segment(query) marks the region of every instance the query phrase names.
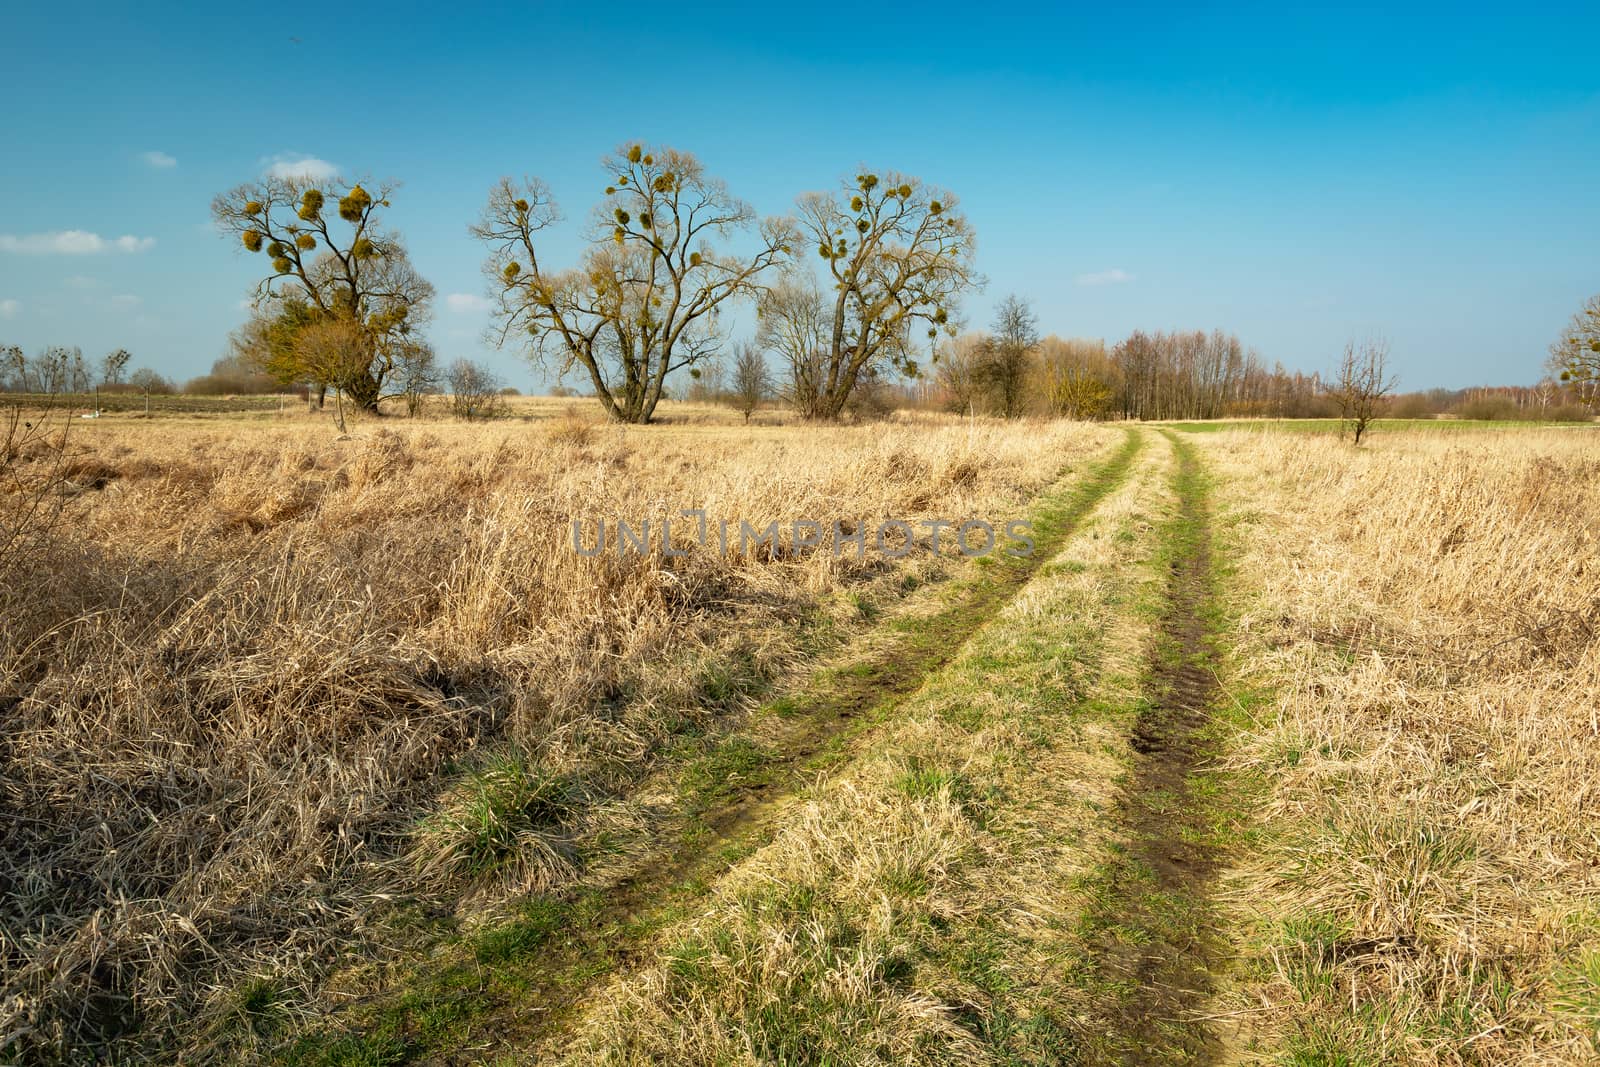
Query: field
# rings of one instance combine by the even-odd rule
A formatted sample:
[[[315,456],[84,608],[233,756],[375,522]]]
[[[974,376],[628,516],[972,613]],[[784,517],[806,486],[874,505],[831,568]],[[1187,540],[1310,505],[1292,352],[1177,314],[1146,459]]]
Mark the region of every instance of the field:
[[[1268,419],[1235,418],[1169,423],[1173,428],[1192,433],[1212,433],[1226,431],[1251,431],[1302,434],[1338,435],[1349,432],[1347,426],[1341,419]],[[1529,423],[1512,420],[1491,420],[1449,417],[1445,418],[1381,418],[1373,421],[1372,432],[1405,430],[1414,433],[1433,433],[1446,434],[1470,431],[1525,432],[1532,427]],[[1583,422],[1544,422],[1543,428],[1584,428],[1592,424]]]
[[[1600,844],[1591,814],[1600,784],[1600,439],[1590,427],[1380,423],[1359,450],[1291,423],[1107,424],[917,416],[828,427],[669,402],[660,426],[603,425],[589,407],[530,398],[495,423],[358,419],[342,434],[303,411],[124,413],[56,423],[7,454],[7,527],[32,524],[0,554],[0,1055],[28,1063],[110,1055],[127,1062],[418,1063],[1583,1063],[1600,1056]],[[950,530],[935,552],[923,520],[1029,521],[1034,552],[966,557]],[[673,521],[675,552],[578,551],[593,548],[595,523]],[[799,544],[796,519],[865,538],[865,550]],[[871,534],[887,519],[912,524],[905,554],[877,551]],[[770,544],[740,541],[739,522],[781,528]]]

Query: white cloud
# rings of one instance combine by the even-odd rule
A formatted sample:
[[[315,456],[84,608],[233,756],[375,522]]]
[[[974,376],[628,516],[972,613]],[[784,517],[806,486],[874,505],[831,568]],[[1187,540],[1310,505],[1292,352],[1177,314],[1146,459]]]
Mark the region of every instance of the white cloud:
[[[281,153],[261,160],[267,176],[283,179],[301,179],[324,181],[335,177],[339,170],[337,165],[325,160],[296,153]]]
[[[169,169],[177,166],[177,160],[173,156],[161,151],[153,150],[141,153],[140,158],[147,166],[156,169]]]
[[[481,296],[464,293],[451,293],[446,296],[446,304],[452,312],[465,314],[487,311],[490,306],[489,301]]]
[[[97,287],[98,282],[95,278],[84,275],[73,275],[66,278],[64,284],[70,288],[79,289],[91,289]]]
[[[97,254],[109,251],[138,252],[147,250],[155,244],[154,237],[138,237],[127,235],[115,238],[104,238],[95,233],[81,230],[68,230],[24,235],[0,234],[0,251],[27,254],[56,254],[79,255]]]
[[[0,301],[0,318],[7,319],[14,318],[21,310],[21,306],[20,302],[14,299],[4,299]]]
[[[110,298],[108,305],[112,310],[126,311],[139,307],[142,303],[142,298],[131,294],[118,294]]]
[[[1120,268],[1113,268],[1107,270],[1091,273],[1079,274],[1075,280],[1079,286],[1093,286],[1128,283],[1135,280],[1135,275]]]

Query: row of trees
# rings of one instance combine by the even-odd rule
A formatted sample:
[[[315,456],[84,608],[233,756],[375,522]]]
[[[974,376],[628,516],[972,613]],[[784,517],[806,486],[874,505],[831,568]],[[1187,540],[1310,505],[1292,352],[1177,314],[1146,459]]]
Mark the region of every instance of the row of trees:
[[[801,195],[791,216],[761,218],[686,151],[628,143],[602,161],[606,184],[583,229],[584,249],[573,266],[551,264],[547,245],[564,218],[548,187],[538,178],[498,182],[471,233],[484,243],[495,339],[562,377],[575,373],[615,420],[649,422],[675,374],[721,376],[725,314],[739,303],[756,308],[756,338],[734,352],[733,388],[714,390],[748,411],[774,393],[806,418],[827,419],[880,409],[898,393],[927,397],[931,380],[947,407],[1015,416],[1031,411],[1082,418],[1210,418],[1227,413],[1303,417],[1343,412],[1350,386],[1343,368],[1334,381],[1266,365],[1231,333],[1137,331],[1108,350],[1102,342],[1041,337],[1031,307],[1015,296],[1002,301],[990,332],[956,336],[960,300],[976,284],[973,230],[952,194],[904,174],[863,171],[831,191]],[[330,388],[370,411],[386,398],[404,397],[410,411],[462,368],[443,369],[421,332],[432,314],[434,288],[414,269],[402,239],[384,224],[394,185],[270,177],[219,194],[211,208],[219,229],[271,264],[255,288],[254,312],[210,377],[218,384],[304,385],[323,397]],[[1578,315],[1551,357],[1563,379],[1590,401],[1600,380],[1600,297]],[[33,364],[18,358],[6,384],[22,389],[82,380],[77,362],[50,349]],[[922,376],[920,363],[931,355],[938,374]]]
[[[845,414],[856,391],[891,373],[915,374],[925,337],[954,331],[956,305],[974,283],[974,236],[953,195],[898,173],[860,173],[834,192],[804,194],[791,217],[761,218],[686,151],[631,143],[603,161],[606,186],[584,229],[585,249],[574,266],[554,266],[544,252],[563,214],[541,179],[501,180],[471,232],[484,243],[496,339],[560,375],[580,375],[614,419],[649,422],[675,371],[693,375],[720,353],[724,315],[740,302],[754,304],[761,323],[759,344],[790,364],[788,396],[804,416],[827,419]],[[234,340],[237,353],[280,382],[337,390],[372,411],[385,396],[412,396],[434,371],[435,357],[419,333],[430,315],[434,289],[413,269],[401,239],[381,223],[394,187],[270,177],[217,196],[211,210],[219,228],[271,264],[256,288],[255,315]]]
[[[934,378],[942,406],[957,412],[982,412],[1011,417],[1031,413],[1083,419],[1127,418],[1146,419],[1213,418],[1229,413],[1305,417],[1338,414],[1338,403],[1319,376],[1266,367],[1253,350],[1246,350],[1236,335],[1221,332],[1136,332],[1109,349],[1103,341],[1040,336],[1036,317],[1027,302],[1013,295],[1000,302],[991,331],[962,334],[941,349]]]
[[[114,349],[99,360],[87,360],[79,347],[47,346],[30,358],[18,345],[0,345],[0,390],[21,393],[53,393],[86,392],[96,387],[116,388],[121,387],[146,388],[152,384],[168,384],[158,374],[145,368],[129,371],[132,355],[123,348]]]
[[[1269,367],[1233,335],[1222,332],[1137,332],[1108,349],[1103,341],[1040,337],[1028,305],[1014,296],[1002,301],[990,333],[964,333],[942,348],[932,389],[907,398],[953,411],[1013,415],[1024,411],[1073,418],[1205,419],[1225,416],[1347,419],[1359,435],[1374,416],[1419,417],[1447,414],[1470,418],[1570,419],[1586,417],[1600,401],[1600,296],[1590,301],[1551,349],[1550,376],[1531,387],[1491,387],[1394,395],[1398,379],[1388,372],[1388,343],[1378,338],[1348,344],[1328,376],[1286,370],[1280,363]]]
[[[49,346],[30,358],[16,345],[0,345],[0,392],[43,395],[86,394],[95,389],[111,392],[140,392],[169,395],[181,392],[194,395],[258,395],[282,392],[284,385],[260,371],[247,354],[237,350],[213,363],[211,371],[180,386],[148,367],[127,371],[132,358],[126,349],[116,349],[98,361],[87,361],[78,347]],[[451,413],[469,419],[492,417],[500,411],[505,396],[516,393],[493,371],[473,361],[458,359],[445,368],[437,368],[431,358],[409,368],[406,397],[408,414],[419,415],[425,397],[448,394]],[[302,397],[309,395],[305,385],[295,384],[289,390]]]

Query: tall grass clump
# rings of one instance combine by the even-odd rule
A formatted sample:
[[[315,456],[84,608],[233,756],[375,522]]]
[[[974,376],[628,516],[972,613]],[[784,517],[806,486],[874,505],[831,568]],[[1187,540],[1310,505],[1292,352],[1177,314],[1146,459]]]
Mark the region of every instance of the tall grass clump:
[[[538,768],[519,754],[498,754],[456,781],[436,812],[423,822],[416,835],[413,858],[421,874],[448,882],[498,883],[516,891],[539,891],[559,882],[573,873],[563,825],[570,821],[574,799],[571,783]]]

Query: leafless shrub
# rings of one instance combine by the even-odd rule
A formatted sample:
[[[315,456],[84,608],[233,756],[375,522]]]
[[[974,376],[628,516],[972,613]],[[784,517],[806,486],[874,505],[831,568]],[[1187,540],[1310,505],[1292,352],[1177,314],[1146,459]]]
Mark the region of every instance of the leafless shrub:
[[[763,353],[755,344],[746,343],[739,346],[735,356],[731,396],[734,408],[743,415],[746,422],[771,391],[771,375]]]
[[[1339,404],[1341,416],[1353,431],[1353,443],[1359,445],[1369,425],[1377,415],[1381,403],[1396,387],[1399,379],[1387,371],[1389,348],[1387,340],[1376,338],[1361,342],[1349,342],[1345,347],[1335,380],[1329,387],[1329,391]]]
[[[459,358],[451,364],[448,374],[448,381],[451,394],[452,412],[455,416],[468,420],[491,418],[498,414],[505,402],[500,392],[504,384],[502,379],[480,364]]]
[[[0,577],[6,577],[47,537],[61,515],[63,492],[73,474],[81,476],[84,470],[70,466],[67,449],[71,426],[70,413],[57,414],[50,406],[25,411],[20,405],[11,405],[0,416],[0,549]]]

